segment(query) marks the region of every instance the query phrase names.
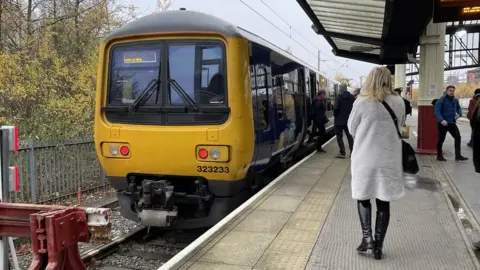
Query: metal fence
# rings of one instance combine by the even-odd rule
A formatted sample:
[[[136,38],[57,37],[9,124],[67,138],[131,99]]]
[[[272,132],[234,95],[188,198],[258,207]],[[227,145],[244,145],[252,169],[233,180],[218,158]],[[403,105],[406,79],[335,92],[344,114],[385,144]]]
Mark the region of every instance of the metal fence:
[[[106,186],[105,176],[96,155],[94,142],[92,138],[78,140],[59,143],[43,142],[28,142],[22,143],[17,153],[10,153],[10,164],[18,166],[19,174],[19,192],[12,192],[10,196],[11,202],[39,203],[49,201],[54,201],[63,197],[75,194],[79,188],[84,191]]]

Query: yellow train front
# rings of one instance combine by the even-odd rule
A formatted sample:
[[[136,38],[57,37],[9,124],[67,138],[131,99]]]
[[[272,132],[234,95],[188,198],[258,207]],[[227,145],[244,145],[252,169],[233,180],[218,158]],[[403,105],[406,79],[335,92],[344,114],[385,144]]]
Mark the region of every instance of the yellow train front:
[[[95,122],[95,142],[98,156],[110,182],[117,191],[122,215],[126,218],[148,226],[186,228],[209,226],[216,223],[247,198],[251,187],[256,185],[253,175],[265,170],[273,164],[282,164],[299,147],[306,131],[305,89],[287,95],[265,87],[264,100],[258,99],[259,94],[252,99],[252,90],[260,89],[250,78],[256,74],[251,62],[252,43],[239,33],[240,29],[219,19],[202,13],[187,11],[169,11],[150,15],[132,22],[116,30],[106,37],[100,47]],[[258,112],[262,106],[271,111],[270,116]],[[275,82],[266,72],[264,81]],[[283,89],[284,81],[278,78],[279,88]],[[278,106],[278,92],[284,108]],[[310,74],[303,74],[302,83]]]

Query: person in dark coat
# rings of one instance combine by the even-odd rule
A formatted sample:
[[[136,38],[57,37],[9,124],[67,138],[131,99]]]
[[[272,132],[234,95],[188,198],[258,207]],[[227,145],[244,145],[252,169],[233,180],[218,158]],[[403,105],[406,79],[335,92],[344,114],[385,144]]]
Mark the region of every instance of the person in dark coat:
[[[310,143],[313,141],[315,130],[315,126],[314,122],[312,125],[313,116],[314,118],[313,111],[313,106],[312,101],[310,97],[307,97],[306,103],[307,113],[307,127],[308,129],[311,125],[312,127],[312,131],[309,137],[307,142]]]
[[[405,105],[405,116],[410,115],[411,117],[412,113],[412,108],[410,103],[411,102],[406,99],[402,97],[404,101]],[[402,90],[401,88],[397,88],[393,90],[399,95],[400,97],[401,95]]]
[[[353,94],[355,100],[360,93],[361,89],[361,88],[358,88],[354,89]]]
[[[317,92],[317,96],[313,102],[313,117],[314,125],[315,129],[318,129],[317,135],[318,135],[316,143],[316,147],[317,151],[321,152],[326,153],[326,151],[322,149],[322,145],[325,143],[326,131],[325,125],[328,121],[328,118],[326,117],[325,96],[326,93],[325,90],[320,90]],[[312,131],[316,134],[315,130]]]
[[[474,109],[476,105],[480,99],[480,88],[479,88],[475,90],[474,95],[472,98],[471,100],[470,98],[468,109],[467,117],[470,121]],[[473,136],[473,127],[472,130],[470,142],[467,145],[470,147],[474,147],[472,146]]]
[[[473,161],[476,173],[480,173],[480,102],[477,102],[471,115],[470,120],[470,124],[472,128],[472,139],[473,157]]]
[[[457,115],[458,113],[458,117],[462,117],[462,110],[459,103],[458,99],[456,99],[454,95],[455,91],[455,86],[447,86],[446,90],[446,94],[439,99],[435,104],[435,114],[437,121],[437,125],[439,133],[438,135],[437,150],[437,161],[446,161],[443,155],[442,147],[446,137],[448,131],[454,139],[455,153],[455,160],[458,161],[468,160],[469,159],[461,155],[461,151],[460,147],[461,143],[461,137],[460,132],[456,124]]]
[[[352,110],[353,104],[355,101],[355,97],[351,93],[344,89],[337,97],[335,101],[334,110],[334,122],[337,141],[339,148],[339,154],[335,157],[340,158],[345,158],[346,154],[345,147],[343,139],[343,134],[344,130],[348,141],[350,152],[351,153],[353,149],[353,138],[348,129],[347,124],[350,113]]]

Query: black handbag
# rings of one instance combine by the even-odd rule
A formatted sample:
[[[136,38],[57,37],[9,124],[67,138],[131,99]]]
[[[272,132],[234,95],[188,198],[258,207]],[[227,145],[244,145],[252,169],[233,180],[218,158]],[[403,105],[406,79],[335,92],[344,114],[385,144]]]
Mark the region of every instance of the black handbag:
[[[416,153],[409,143],[405,142],[402,138],[400,131],[399,131],[397,118],[393,111],[388,104],[384,101],[382,101],[383,106],[386,108],[392,118],[393,121],[397,131],[399,137],[402,141],[402,154],[403,172],[411,174],[415,174],[419,172],[419,166],[415,155]]]

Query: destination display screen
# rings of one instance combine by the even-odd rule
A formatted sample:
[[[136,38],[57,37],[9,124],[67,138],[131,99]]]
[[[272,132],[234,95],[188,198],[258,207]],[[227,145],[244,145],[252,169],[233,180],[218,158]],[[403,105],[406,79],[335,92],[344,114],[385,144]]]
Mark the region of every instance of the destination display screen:
[[[124,64],[135,64],[156,63],[157,61],[157,54],[156,50],[137,50],[133,51],[125,51],[124,54],[123,60]]]
[[[480,19],[480,0],[435,0],[434,5],[434,10],[433,21],[436,23],[444,22],[457,21],[476,20]]]
[[[480,0],[438,0],[440,5],[444,7],[448,6],[465,7],[470,7],[478,5],[480,5]]]

